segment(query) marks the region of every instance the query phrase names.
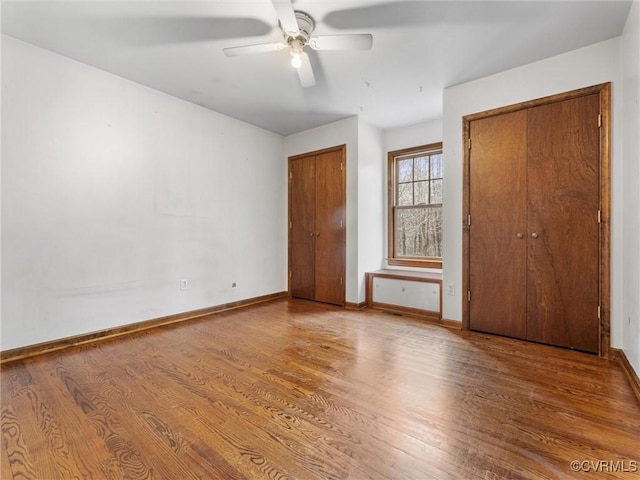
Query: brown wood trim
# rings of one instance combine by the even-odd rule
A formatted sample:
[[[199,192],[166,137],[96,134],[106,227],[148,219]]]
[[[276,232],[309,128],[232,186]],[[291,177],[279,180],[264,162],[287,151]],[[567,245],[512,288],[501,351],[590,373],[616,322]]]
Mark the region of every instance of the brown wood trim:
[[[377,277],[401,280],[428,283],[438,283],[440,286],[440,294],[439,299],[440,311],[432,313],[437,314],[437,319],[441,319],[442,305],[442,274],[425,272],[384,269],[365,273],[365,303],[368,308],[377,308],[381,305],[386,305],[384,309],[396,311],[402,309],[402,312],[413,311],[417,312],[420,317],[429,311],[407,307],[383,304],[373,301],[373,279]],[[435,317],[430,312],[429,315]]]
[[[566,92],[463,116],[463,132],[462,139],[464,152],[463,157],[463,269],[462,326],[464,330],[469,330],[469,306],[466,293],[469,289],[469,228],[467,221],[470,209],[469,202],[469,183],[470,151],[467,147],[470,139],[470,122],[479,119],[579,97],[594,94],[600,94],[601,109],[600,182],[601,221],[600,282],[600,304],[601,308],[600,331],[600,342],[599,355],[605,358],[609,357],[610,343],[610,234],[611,178],[610,142],[611,132],[611,82],[607,82]]]
[[[396,150],[387,153],[394,157],[398,157],[407,156],[415,152],[439,150],[441,150],[443,145],[442,142],[433,142],[435,143],[428,144]]]
[[[357,303],[353,302],[345,302],[343,307],[347,310],[359,311],[364,309],[367,305],[367,304],[366,300],[365,302],[361,302]]]
[[[387,171],[387,252],[388,250],[387,259],[388,264],[394,264],[388,261],[395,261],[395,225],[393,209],[394,197],[394,181],[395,175],[393,167],[393,163],[394,152],[388,152]]]
[[[466,115],[463,119],[463,136],[462,140],[463,150],[463,213],[462,224],[463,228],[462,263],[463,272],[462,277],[462,289],[461,293],[462,309],[462,330],[470,330],[470,323],[469,319],[470,315],[467,293],[470,288],[469,272],[470,272],[469,264],[470,260],[469,239],[469,226],[467,220],[470,213],[470,188],[469,184],[470,180],[470,150],[467,148],[470,137],[470,120]]]
[[[436,322],[440,322],[441,316],[439,312],[430,311],[414,308],[382,303],[374,302],[368,307],[370,308],[394,313],[419,319],[432,321]]]
[[[609,348],[610,359],[618,361],[626,375],[630,385],[639,403],[640,403],[640,379],[638,375],[635,371],[627,358],[625,353],[622,349],[614,348]]]
[[[250,306],[279,299],[286,298],[288,292],[279,292],[196,310],[181,313],[134,323],[127,325],[59,339],[7,350],[0,352],[0,364],[61,350],[76,346],[100,341],[129,334],[162,326],[191,320],[218,313]]]
[[[388,265],[393,266],[412,267],[427,268],[442,269],[442,259],[437,260],[431,259],[425,260],[399,258],[388,258],[387,261]]]
[[[605,358],[609,357],[610,341],[610,299],[611,289],[610,285],[611,277],[610,267],[611,249],[610,245],[611,225],[611,161],[610,156],[611,116],[611,83],[599,85],[601,122],[600,137],[601,142],[600,149],[600,205],[601,213],[600,236],[600,302],[601,306],[600,331],[600,356]]]
[[[367,307],[371,307],[373,302],[372,294],[372,290],[373,274],[370,272],[366,272],[365,275],[365,303]]]
[[[611,83],[609,82],[551,95],[527,101],[496,108],[463,116],[463,120],[467,125],[471,121],[530,108],[580,97],[598,93],[602,95],[603,91],[607,90],[610,92]],[[605,120],[603,114],[603,122]],[[468,136],[464,138],[467,140]]]
[[[461,330],[462,328],[462,322],[454,320],[441,318],[439,322],[439,324],[443,327],[457,330]]]
[[[322,149],[304,153],[298,154],[288,157],[289,160],[294,160],[302,158],[309,156],[313,156],[342,150],[346,152],[346,143],[341,145],[333,146]]]
[[[386,269],[376,271],[366,272],[370,279],[377,277],[423,282],[432,283],[442,283],[442,273],[436,273],[413,271]]]
[[[393,312],[417,318],[430,320],[439,322],[441,320],[442,298],[442,275],[438,273],[433,273],[384,269],[372,272],[366,272],[365,276],[366,302],[366,306],[370,308]],[[389,304],[373,301],[373,279],[377,277],[425,283],[436,283],[440,285],[440,296],[439,301],[440,307],[440,311],[432,311],[415,308]]]

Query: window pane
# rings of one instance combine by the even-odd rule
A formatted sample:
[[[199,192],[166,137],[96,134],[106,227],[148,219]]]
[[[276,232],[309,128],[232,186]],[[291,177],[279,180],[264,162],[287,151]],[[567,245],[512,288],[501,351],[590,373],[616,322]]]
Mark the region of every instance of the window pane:
[[[413,183],[407,183],[405,184],[399,184],[397,194],[397,205],[404,206],[413,204]]]
[[[397,163],[398,172],[397,177],[397,183],[407,182],[411,182],[413,179],[413,158],[401,160],[400,159]]]
[[[428,157],[418,157],[414,159],[414,181],[424,180],[428,180]]]
[[[442,154],[431,155],[431,179],[438,179],[442,178]]]
[[[426,181],[414,182],[414,205],[427,204],[428,202],[428,184]]]
[[[399,256],[417,256],[442,257],[442,207],[426,207],[424,208],[408,209],[396,210],[396,254]]]
[[[442,180],[432,180],[431,183],[431,194],[430,203],[434,204],[438,204],[442,203]]]

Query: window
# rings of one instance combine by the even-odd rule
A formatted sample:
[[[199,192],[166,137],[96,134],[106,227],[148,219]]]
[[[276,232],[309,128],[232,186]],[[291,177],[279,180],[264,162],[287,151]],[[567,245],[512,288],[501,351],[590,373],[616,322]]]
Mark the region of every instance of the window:
[[[388,264],[394,265],[442,268],[442,143],[437,143],[388,153],[389,193],[389,253]]]

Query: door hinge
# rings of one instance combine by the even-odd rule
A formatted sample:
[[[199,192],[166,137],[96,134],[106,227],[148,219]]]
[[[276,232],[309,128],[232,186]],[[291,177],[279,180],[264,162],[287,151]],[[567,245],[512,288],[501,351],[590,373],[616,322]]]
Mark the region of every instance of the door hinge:
[[[292,278],[292,271],[289,271],[289,278]]]
[[[343,279],[341,276],[340,281],[340,285],[343,285]]]
[[[471,215],[468,215],[467,218],[467,226],[470,226],[471,224]]]
[[[467,148],[470,149],[471,149],[471,138],[468,138],[467,144]]]
[[[597,318],[600,319],[601,319],[601,306],[598,306],[597,309]]]
[[[470,302],[471,296],[471,294],[469,290],[467,293],[467,301]]]
[[[598,214],[597,219],[598,219],[598,223],[599,225],[602,221],[601,210],[598,210]]]
[[[602,115],[600,114],[598,114],[598,127],[600,128],[602,125]]]
[[[341,171],[343,171],[343,161],[342,163],[341,161],[340,166]]]
[[[289,178],[291,181],[292,177],[292,172],[290,172],[289,174]]]
[[[292,222],[289,222],[289,228],[292,229]]]

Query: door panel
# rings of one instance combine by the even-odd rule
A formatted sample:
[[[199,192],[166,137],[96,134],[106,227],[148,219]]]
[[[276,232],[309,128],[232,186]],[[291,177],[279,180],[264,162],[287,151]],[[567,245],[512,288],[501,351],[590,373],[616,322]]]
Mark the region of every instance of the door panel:
[[[315,225],[314,221],[315,213],[315,166],[314,157],[303,157],[290,160],[290,196],[289,200],[290,204],[289,267],[291,273],[290,282],[290,291],[292,296],[300,298],[315,299],[315,236]]]
[[[469,235],[469,288],[471,292],[470,311],[470,329],[520,338],[526,338],[526,215],[527,208],[526,167],[526,110],[497,116],[476,120],[469,125],[472,142],[469,169],[469,204],[471,219]]]
[[[597,315],[599,292],[599,228],[597,217],[599,206],[599,160],[600,156],[598,118],[600,103],[599,95],[595,94],[529,109],[528,125],[528,167],[529,201],[528,230],[528,310],[527,337],[531,340],[593,352],[598,352],[599,322]]]
[[[345,239],[344,208],[345,201],[344,178],[341,166],[342,160],[342,150],[334,150],[315,156],[316,191],[315,206],[316,217],[315,222],[316,243],[315,254],[316,258],[315,271],[316,300],[340,305],[344,304]]]

